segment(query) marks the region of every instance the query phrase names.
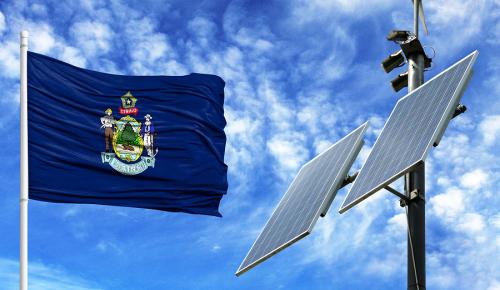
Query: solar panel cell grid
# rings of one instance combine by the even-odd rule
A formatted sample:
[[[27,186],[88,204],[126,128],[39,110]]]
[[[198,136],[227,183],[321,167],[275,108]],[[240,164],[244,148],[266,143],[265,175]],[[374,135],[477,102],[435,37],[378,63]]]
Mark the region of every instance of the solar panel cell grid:
[[[237,271],[237,275],[241,274],[296,241],[310,233],[314,224],[325,207],[328,206],[351,166],[363,143],[362,139],[367,126],[365,123],[322,153],[304,165],[299,172],[285,194]]]
[[[341,214],[347,210],[409,171],[419,163],[424,161],[429,150],[433,144],[440,136],[452,115],[458,103],[471,71],[471,67],[477,56],[477,52],[474,52],[403,98],[398,101],[360,172],[344,201],[340,210]]]

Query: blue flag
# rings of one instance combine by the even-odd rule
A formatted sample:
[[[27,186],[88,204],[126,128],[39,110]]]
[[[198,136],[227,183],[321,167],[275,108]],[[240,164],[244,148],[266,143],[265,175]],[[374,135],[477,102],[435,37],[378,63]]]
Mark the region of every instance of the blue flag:
[[[29,172],[29,199],[53,202],[99,204],[134,207],[220,216],[218,209],[221,198],[227,192],[227,167],[224,161],[224,155],[226,138],[223,130],[226,124],[223,108],[225,83],[220,77],[206,74],[191,74],[184,76],[127,76],[107,74],[79,68],[49,57],[28,51],[28,138]]]

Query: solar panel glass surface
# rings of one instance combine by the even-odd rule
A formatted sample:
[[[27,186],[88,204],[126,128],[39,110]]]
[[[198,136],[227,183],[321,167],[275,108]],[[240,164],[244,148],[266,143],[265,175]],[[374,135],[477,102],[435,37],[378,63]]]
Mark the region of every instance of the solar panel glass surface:
[[[338,189],[347,175],[350,168],[363,144],[363,137],[367,127],[367,122],[307,163],[302,167],[261,232],[237,271],[235,275],[239,275],[310,233],[321,212],[330,205]]]
[[[425,160],[429,150],[435,142],[439,140],[455,110],[471,73],[472,67],[478,53],[475,51],[398,101],[378,138],[375,143],[372,150],[344,201],[340,209],[341,214],[346,211],[396,179],[409,172],[417,165]]]

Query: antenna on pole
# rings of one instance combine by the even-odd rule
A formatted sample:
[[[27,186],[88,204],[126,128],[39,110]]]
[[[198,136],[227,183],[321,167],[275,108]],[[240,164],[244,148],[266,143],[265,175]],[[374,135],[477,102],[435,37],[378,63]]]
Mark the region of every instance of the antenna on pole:
[[[423,7],[422,0],[411,0],[414,5],[414,32],[417,38],[419,34],[418,29],[418,21],[419,17],[422,23],[425,34],[428,35],[428,31],[425,19],[424,11]]]

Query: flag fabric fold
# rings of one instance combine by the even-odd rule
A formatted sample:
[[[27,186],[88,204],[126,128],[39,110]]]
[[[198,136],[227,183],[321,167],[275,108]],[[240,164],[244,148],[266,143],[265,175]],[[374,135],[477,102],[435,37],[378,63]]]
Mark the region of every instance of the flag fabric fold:
[[[134,76],[114,75],[83,69],[37,53],[28,52],[28,138],[29,172],[29,198],[49,202],[83,203],[123,206],[221,216],[218,209],[221,198],[227,192],[227,168],[224,159],[226,137],[223,130],[226,124],[223,107],[225,83],[219,76],[204,74],[191,74],[184,76]]]

